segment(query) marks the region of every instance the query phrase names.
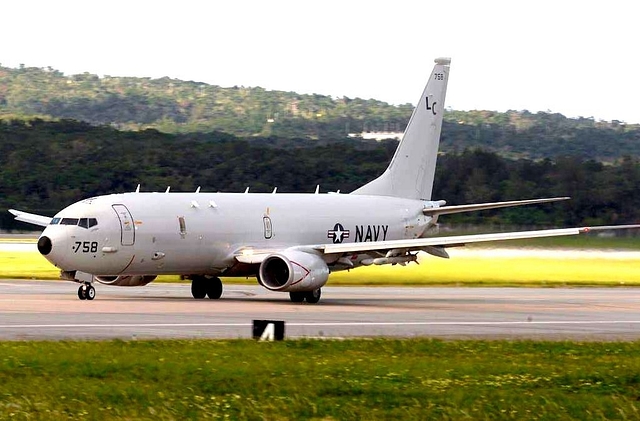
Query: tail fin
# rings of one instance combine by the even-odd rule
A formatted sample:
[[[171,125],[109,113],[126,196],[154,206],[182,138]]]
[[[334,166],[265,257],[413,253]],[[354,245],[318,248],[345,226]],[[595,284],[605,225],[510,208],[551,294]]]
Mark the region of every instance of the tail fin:
[[[430,200],[434,181],[436,162],[443,119],[444,107],[450,64],[450,58],[438,58],[424,91],[415,109],[407,126],[402,139],[389,166],[383,174],[374,180],[352,192],[351,194],[388,196],[415,199]]]

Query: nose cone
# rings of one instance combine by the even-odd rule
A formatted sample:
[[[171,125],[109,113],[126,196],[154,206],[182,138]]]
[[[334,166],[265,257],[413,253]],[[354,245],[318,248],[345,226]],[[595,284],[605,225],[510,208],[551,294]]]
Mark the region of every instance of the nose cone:
[[[46,256],[51,252],[52,248],[52,243],[49,237],[45,236],[41,236],[38,241],[37,244],[38,251],[44,256]]]
[[[57,267],[64,270],[73,270],[76,268],[68,269],[66,264],[68,259],[67,253],[68,249],[68,240],[67,233],[64,231],[59,229],[59,226],[54,226],[52,230],[50,226],[45,229],[37,241],[37,248],[40,254],[46,258],[51,263]]]

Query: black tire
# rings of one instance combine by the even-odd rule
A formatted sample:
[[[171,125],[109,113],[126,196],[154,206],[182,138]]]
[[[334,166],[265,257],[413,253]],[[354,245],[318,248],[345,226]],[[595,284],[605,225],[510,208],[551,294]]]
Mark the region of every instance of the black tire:
[[[86,300],[85,290],[84,289],[84,285],[82,286],[80,286],[78,290],[78,298],[81,300]]]
[[[210,299],[219,299],[223,292],[223,286],[221,281],[218,277],[214,277],[209,279],[206,279],[207,283],[206,285],[207,289],[206,294]]]
[[[307,293],[305,292],[291,292],[289,293],[291,301],[295,303],[300,303],[304,301]]]
[[[307,292],[305,295],[305,300],[306,298],[307,303],[314,304],[319,302],[321,295],[321,290],[320,288],[315,290]]]
[[[87,300],[92,300],[95,298],[96,294],[95,288],[93,286],[89,285],[88,285],[86,289],[85,294]]]
[[[204,299],[207,294],[207,286],[203,277],[198,276],[192,278],[191,286],[191,290],[193,298],[198,299]]]

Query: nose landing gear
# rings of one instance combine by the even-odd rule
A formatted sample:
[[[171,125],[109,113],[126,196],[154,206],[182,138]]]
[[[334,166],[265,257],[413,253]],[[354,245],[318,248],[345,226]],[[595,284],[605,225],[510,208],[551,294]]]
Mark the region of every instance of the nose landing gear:
[[[95,288],[91,285],[94,279],[93,275],[79,271],[61,271],[61,279],[63,279],[77,282],[82,285],[79,287],[77,295],[80,300],[92,300],[95,298],[96,294]]]
[[[78,298],[81,300],[92,300],[95,298],[96,292],[94,287],[89,283],[82,283],[84,284],[80,286],[78,290]]]

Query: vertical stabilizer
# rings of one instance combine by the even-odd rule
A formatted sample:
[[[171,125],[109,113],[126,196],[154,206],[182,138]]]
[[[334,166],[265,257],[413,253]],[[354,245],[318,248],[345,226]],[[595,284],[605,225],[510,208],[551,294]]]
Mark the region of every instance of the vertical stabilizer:
[[[450,58],[437,58],[430,78],[405,130],[403,137],[388,168],[381,176],[356,190],[351,194],[389,196],[414,199],[430,200],[434,181],[436,162],[443,119],[445,98],[450,66]]]

